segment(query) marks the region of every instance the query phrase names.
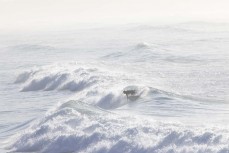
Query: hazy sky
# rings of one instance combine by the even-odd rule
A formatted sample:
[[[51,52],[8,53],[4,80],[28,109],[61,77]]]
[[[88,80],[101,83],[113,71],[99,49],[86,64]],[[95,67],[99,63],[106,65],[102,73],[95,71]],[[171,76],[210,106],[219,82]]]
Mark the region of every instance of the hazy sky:
[[[229,0],[0,0],[0,30],[9,29],[16,29],[46,27],[70,25],[76,25],[79,23],[99,23],[103,24],[118,23],[141,22],[184,21],[210,21],[229,22]]]

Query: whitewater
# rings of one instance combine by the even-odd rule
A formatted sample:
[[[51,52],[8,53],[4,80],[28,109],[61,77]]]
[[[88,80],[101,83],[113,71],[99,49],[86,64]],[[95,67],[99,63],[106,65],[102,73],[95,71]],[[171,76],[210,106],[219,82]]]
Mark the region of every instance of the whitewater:
[[[28,152],[51,153],[191,153],[195,152],[202,153],[229,153],[229,147],[229,39],[229,24],[220,23],[190,22],[186,23],[157,25],[151,24],[133,24],[90,28],[57,30],[51,29],[46,31],[1,33],[0,40],[0,152]],[[123,91],[127,89],[133,89],[137,91],[137,97],[128,100]]]

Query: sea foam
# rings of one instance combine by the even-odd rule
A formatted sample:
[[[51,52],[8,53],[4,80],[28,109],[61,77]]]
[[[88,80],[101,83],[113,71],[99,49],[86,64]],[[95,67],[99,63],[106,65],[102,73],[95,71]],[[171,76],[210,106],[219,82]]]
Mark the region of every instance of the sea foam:
[[[19,134],[17,138],[13,140],[8,149],[12,151],[21,152],[61,153],[66,152],[98,153],[105,152],[113,153],[130,152],[160,153],[183,152],[193,152],[224,153],[228,152],[228,145],[229,139],[228,130],[224,129],[224,130],[213,127],[189,127],[179,123],[165,122],[159,122],[155,120],[139,117],[141,116],[132,116],[119,114],[105,111],[96,107],[77,101],[69,101],[62,104],[55,110],[46,115],[43,119],[33,123],[30,127],[23,132]]]
[[[15,82],[16,84],[20,84],[23,92],[36,91],[45,91],[56,90],[62,92],[65,90],[73,92],[73,96],[70,101],[60,103],[56,108],[50,111],[43,117],[34,121],[23,131],[9,140],[8,150],[14,152],[31,152],[54,153],[74,152],[85,153],[118,153],[127,152],[136,153],[140,152],[149,153],[169,153],[173,152],[182,153],[186,152],[215,153],[225,153],[229,152],[228,146],[229,138],[229,132],[227,127],[218,127],[207,125],[194,124],[191,126],[178,122],[172,119],[173,116],[189,116],[199,111],[199,101],[200,100],[147,86],[133,85],[126,86],[123,82],[129,78],[122,76],[122,79],[118,79],[118,75],[108,73],[104,73],[101,69],[83,67],[75,63],[46,66],[27,71],[19,75]],[[137,99],[132,100],[127,98],[122,92],[129,89],[133,89],[137,91]],[[159,121],[153,118],[156,116],[170,116],[170,122],[163,120]],[[216,113],[216,108],[213,113]]]

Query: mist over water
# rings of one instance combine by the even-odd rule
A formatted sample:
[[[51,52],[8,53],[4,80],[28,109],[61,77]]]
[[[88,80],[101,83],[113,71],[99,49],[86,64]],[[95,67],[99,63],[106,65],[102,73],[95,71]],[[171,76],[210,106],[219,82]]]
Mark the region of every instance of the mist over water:
[[[227,0],[153,0],[113,0],[109,1],[103,0],[99,0],[95,1],[91,0],[34,0],[0,0],[0,17],[1,21],[0,28],[1,32],[29,31],[62,29],[89,27],[112,25],[120,25],[132,23],[152,23],[156,24],[167,23],[187,22],[194,21],[209,22],[228,23],[229,15],[228,7],[229,3]]]
[[[135,152],[163,153],[168,152],[201,152],[224,153],[229,152],[229,133],[228,128],[229,106],[228,102],[229,94],[229,42],[229,25],[225,23],[195,22],[184,22],[186,23],[157,25],[153,24],[140,24],[94,28],[63,30],[59,31],[55,30],[42,32],[12,33],[0,38],[1,45],[0,50],[0,97],[1,101],[0,108],[0,129],[1,151],[6,152],[42,152],[46,153],[81,152],[108,152],[112,153]],[[123,90],[133,89],[137,92],[128,99]]]

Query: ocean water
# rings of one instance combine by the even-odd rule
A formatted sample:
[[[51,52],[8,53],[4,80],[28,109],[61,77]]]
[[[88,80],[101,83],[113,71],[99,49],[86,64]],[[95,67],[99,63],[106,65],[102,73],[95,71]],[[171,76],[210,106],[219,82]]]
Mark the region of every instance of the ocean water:
[[[191,22],[187,23],[164,25],[132,25],[64,30],[52,30],[33,32],[23,32],[1,33],[0,40],[0,152],[6,152],[79,153],[174,153],[187,153],[191,152],[206,153],[229,153],[229,147],[229,24],[221,23],[211,23]],[[136,94],[127,98],[122,91],[134,88]]]

